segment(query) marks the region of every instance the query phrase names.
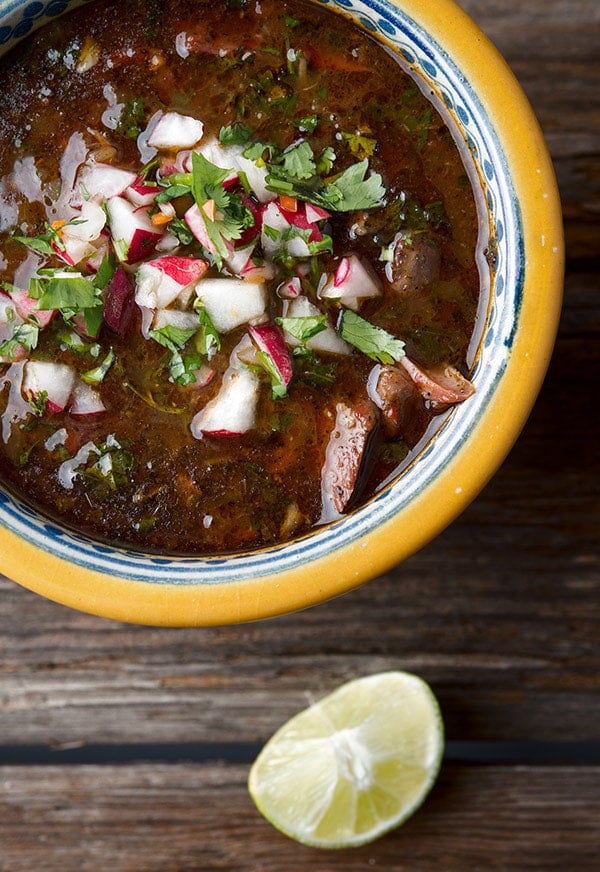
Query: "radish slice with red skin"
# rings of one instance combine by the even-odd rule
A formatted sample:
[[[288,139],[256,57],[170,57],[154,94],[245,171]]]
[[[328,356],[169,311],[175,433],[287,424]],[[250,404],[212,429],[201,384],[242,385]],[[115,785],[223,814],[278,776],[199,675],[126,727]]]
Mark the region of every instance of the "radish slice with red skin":
[[[381,287],[375,276],[366,268],[358,256],[350,255],[341,259],[334,273],[318,292],[319,298],[337,300],[345,306],[357,311],[363,299],[372,298],[381,294]]]
[[[135,300],[139,306],[154,309],[166,308],[179,297],[184,289],[198,281],[208,268],[207,262],[198,258],[190,258],[173,255],[166,255],[142,264],[137,271]]]
[[[17,313],[23,320],[34,322],[42,329],[50,323],[56,314],[56,310],[41,310],[37,308],[38,304],[38,300],[32,299],[26,290],[18,289],[13,289],[10,295]]]
[[[102,414],[106,409],[98,391],[81,380],[76,380],[72,391],[69,409],[70,414],[77,416],[84,416]]]
[[[399,362],[405,369],[431,408],[440,409],[462,402],[474,394],[475,386],[455,368],[448,364],[433,368],[426,369],[419,366],[408,357],[403,357]]]
[[[145,207],[137,208],[127,200],[121,197],[113,197],[107,201],[106,206],[108,214],[109,226],[116,253],[120,261],[130,264],[137,263],[152,255],[158,242],[164,234],[152,225],[147,211]]]
[[[118,267],[115,271],[106,289],[105,296],[103,314],[104,321],[110,329],[120,335],[124,335],[130,325],[134,310],[134,286],[131,278],[124,268]]]
[[[196,202],[184,213],[184,219],[193,235],[200,243],[204,248],[212,254],[217,254],[216,248],[213,242],[209,237],[204,217]]]
[[[217,395],[199,412],[193,417],[190,428],[195,439],[201,439],[203,435],[220,436],[240,436],[255,426],[260,384],[258,376],[252,371],[244,367],[230,366],[225,373]]]
[[[67,405],[73,389],[76,375],[74,369],[67,365],[48,361],[29,360],[25,365],[22,390],[25,397],[31,396],[35,401],[46,395],[46,402],[45,411],[50,414],[62,411]]]
[[[155,199],[160,190],[159,186],[155,184],[148,184],[138,178],[134,183],[125,189],[124,194],[131,203],[137,207],[144,206],[148,207],[154,204]]]
[[[259,351],[268,355],[283,387],[287,388],[293,377],[293,370],[292,361],[282,333],[277,326],[271,323],[267,323],[254,326],[249,324],[248,333]]]

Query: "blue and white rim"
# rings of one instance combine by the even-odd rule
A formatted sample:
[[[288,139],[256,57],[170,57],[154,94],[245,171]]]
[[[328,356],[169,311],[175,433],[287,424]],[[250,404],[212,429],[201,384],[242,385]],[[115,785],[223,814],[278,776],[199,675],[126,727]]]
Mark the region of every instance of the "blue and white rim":
[[[437,43],[410,17],[384,0],[314,0],[354,17],[364,28],[393,47],[417,75],[439,96],[460,130],[480,178],[491,221],[491,233],[497,245],[495,281],[473,376],[477,390],[473,398],[451,412],[452,426],[442,426],[398,481],[387,486],[369,503],[368,511],[359,511],[298,541],[253,553],[221,558],[171,558],[147,555],[99,544],[66,530],[38,515],[28,506],[0,491],[0,524],[44,552],[87,569],[140,582],[214,585],[258,579],[273,574],[275,559],[278,573],[300,568],[358,541],[407,507],[450,462],[463,445],[492,397],[505,369],[519,316],[524,264],[520,212],[501,144],[469,82]],[[24,5],[16,0],[0,0],[0,52],[5,51],[45,20],[81,4],[83,0],[52,0]],[[493,359],[489,357],[492,346],[495,350]]]

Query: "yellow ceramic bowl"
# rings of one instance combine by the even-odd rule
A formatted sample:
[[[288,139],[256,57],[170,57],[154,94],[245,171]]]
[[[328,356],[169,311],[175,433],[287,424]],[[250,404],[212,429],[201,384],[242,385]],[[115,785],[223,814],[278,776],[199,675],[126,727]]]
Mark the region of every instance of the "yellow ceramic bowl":
[[[351,18],[391,48],[446,108],[469,154],[470,171],[488,212],[492,235],[497,243],[498,261],[474,359],[475,396],[453,411],[400,479],[355,513],[298,541],[245,555],[210,559],[160,558],[104,546],[57,527],[0,491],[0,570],[22,585],[60,603],[106,617],[145,624],[179,626],[225,624],[263,618],[305,607],[336,596],[382,573],[424,546],[462,511],[494,473],[514,443],[530,411],[545,374],[555,338],[562,295],[563,275],[562,220],[554,173],[541,132],[524,95],[508,67],[481,31],[451,0],[313,0]],[[0,0],[0,51],[6,51],[34,27],[80,2]]]

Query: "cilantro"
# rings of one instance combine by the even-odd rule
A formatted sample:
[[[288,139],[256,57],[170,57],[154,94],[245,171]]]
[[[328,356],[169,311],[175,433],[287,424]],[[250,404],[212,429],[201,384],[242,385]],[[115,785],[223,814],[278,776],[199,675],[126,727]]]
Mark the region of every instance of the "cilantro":
[[[276,322],[284,330],[296,339],[303,343],[307,342],[311,338],[326,329],[327,325],[327,317],[324,313],[319,315],[295,317],[282,317],[276,318]]]
[[[237,122],[232,125],[221,128],[219,134],[219,140],[222,144],[235,145],[244,145],[249,142],[252,132],[248,127],[239,122]]]
[[[196,381],[192,371],[199,369],[203,363],[203,359],[198,354],[182,354],[181,351],[189,340],[196,332],[196,328],[188,329],[181,328],[174,325],[166,325],[149,332],[152,338],[171,352],[171,358],[168,365],[169,374],[174,381],[183,385],[187,385]]]
[[[96,385],[101,383],[116,359],[116,354],[111,347],[109,351],[99,366],[81,374],[82,380],[89,384],[93,384]]]
[[[194,239],[194,236],[187,223],[183,219],[175,218],[169,224],[169,230],[179,241],[183,245],[188,245],[192,243]]]
[[[35,413],[41,416],[45,413],[48,402],[48,392],[45,390],[41,390],[35,394],[32,392],[27,392],[26,399],[29,404]]]
[[[344,310],[339,323],[339,332],[341,337],[369,357],[383,364],[391,364],[401,359],[405,355],[404,348],[405,343],[381,328],[374,325],[351,310]]]
[[[314,133],[318,125],[319,119],[318,115],[314,114],[314,115],[305,117],[293,122],[294,124],[300,132],[309,134]]]
[[[194,342],[197,352],[204,355],[209,358],[220,349],[220,337],[211,319],[203,305],[199,297],[194,303],[194,308],[198,312],[200,327],[196,333]]]
[[[342,133],[342,138],[347,142],[352,153],[360,159],[371,157],[375,150],[377,144],[375,139],[358,134],[352,134]]]
[[[323,179],[321,174],[329,172],[335,159],[335,152],[329,147],[324,150],[316,163],[312,148],[306,140],[302,140],[277,155],[272,155],[267,163],[268,173],[266,180],[267,188],[275,193],[294,196],[301,200],[310,202],[332,211],[343,212],[374,208],[382,205],[385,192],[380,175],[375,173],[367,177],[369,160],[365,159],[349,167],[333,179]]]
[[[282,162],[285,173],[299,180],[304,180],[312,178],[316,173],[316,168],[313,151],[309,143],[304,139],[284,150],[282,156]]]
[[[270,378],[271,382],[271,391],[273,399],[280,399],[287,395],[287,387],[282,379],[280,371],[276,365],[271,355],[261,350],[257,350],[257,358],[266,371]]]
[[[31,298],[38,299],[38,309],[43,310],[59,309],[63,313],[67,312],[76,313],[82,310],[102,306],[102,301],[98,295],[98,290],[90,280],[84,277],[79,273],[71,273],[60,270],[49,270],[40,272],[37,282],[35,278],[30,282],[28,294]]]
[[[21,348],[28,352],[36,348],[39,335],[39,327],[30,323],[25,323],[17,326],[11,337],[0,344],[0,357],[7,357],[12,359],[18,349]]]
[[[196,328],[188,329],[181,328],[174,325],[166,325],[151,331],[150,336],[160,344],[172,352],[178,352],[196,332]]]
[[[146,118],[146,113],[143,100],[142,98],[136,97],[124,104],[121,112],[117,129],[128,138],[136,138],[140,133]]]

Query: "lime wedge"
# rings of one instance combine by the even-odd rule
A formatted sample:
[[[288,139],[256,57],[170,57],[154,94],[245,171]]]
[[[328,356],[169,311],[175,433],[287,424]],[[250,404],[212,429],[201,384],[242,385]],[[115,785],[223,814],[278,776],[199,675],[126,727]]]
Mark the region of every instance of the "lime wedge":
[[[264,747],[251,768],[248,784],[250,794],[258,809],[271,824],[288,836],[306,845],[329,849],[346,848],[368,843],[404,822],[421,804],[434,783],[440,766],[444,743],[443,722],[438,704],[429,686],[417,676],[402,672],[387,672],[360,678],[343,685],[291,719],[277,731]]]

